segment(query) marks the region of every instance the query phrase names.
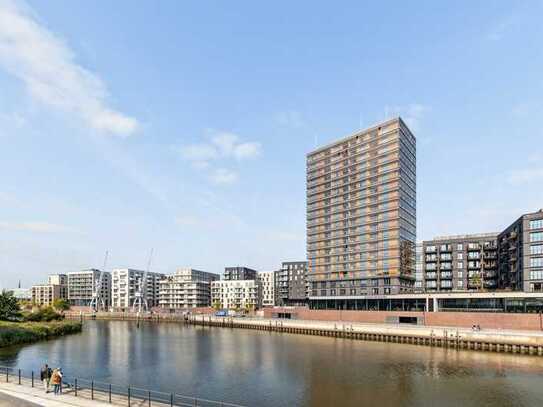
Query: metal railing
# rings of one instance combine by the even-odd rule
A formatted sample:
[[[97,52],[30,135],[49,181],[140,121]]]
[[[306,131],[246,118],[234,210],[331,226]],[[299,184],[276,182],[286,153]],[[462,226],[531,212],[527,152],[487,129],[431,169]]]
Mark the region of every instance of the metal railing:
[[[60,390],[61,394],[70,394],[74,396],[127,407],[135,406],[162,407],[173,406],[192,407],[245,407],[237,404],[184,395],[177,393],[170,393],[136,387],[130,385],[126,386],[77,377],[73,377],[63,374]],[[14,367],[0,366],[0,381],[8,383],[15,383],[19,385],[34,387],[43,387],[39,371],[21,369]],[[53,384],[48,389],[53,393]]]

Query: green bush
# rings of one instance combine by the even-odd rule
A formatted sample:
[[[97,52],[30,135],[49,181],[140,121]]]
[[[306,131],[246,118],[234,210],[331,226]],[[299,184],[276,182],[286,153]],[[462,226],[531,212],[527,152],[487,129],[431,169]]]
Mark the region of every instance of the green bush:
[[[0,294],[0,320],[9,321],[17,320],[20,316],[20,307],[18,302],[11,291],[7,291],[3,290]]]
[[[50,306],[45,306],[47,307],[42,307],[35,311],[23,314],[23,318],[25,321],[36,322],[47,322],[59,320],[63,319],[63,315],[56,312],[54,308]]]
[[[69,334],[81,332],[82,324],[74,321],[54,321],[52,322],[0,322],[0,347],[28,343],[39,341]]]

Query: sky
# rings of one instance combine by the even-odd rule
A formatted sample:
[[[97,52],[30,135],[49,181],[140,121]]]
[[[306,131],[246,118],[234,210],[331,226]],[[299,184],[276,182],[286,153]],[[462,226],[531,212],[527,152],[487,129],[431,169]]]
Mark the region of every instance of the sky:
[[[312,149],[399,114],[407,122],[417,139],[417,240],[441,235],[500,231],[520,215],[543,207],[543,34],[541,1],[369,2],[336,2],[302,1],[250,2],[107,1],[79,2],[60,0],[23,2],[0,0],[0,287],[26,286],[45,281],[48,274],[104,266],[105,251],[109,252],[106,268],[128,267],[146,269],[153,248],[150,270],[169,274],[184,266],[220,273],[225,266],[244,265],[261,270],[276,270],[282,261],[305,260],[305,156]]]

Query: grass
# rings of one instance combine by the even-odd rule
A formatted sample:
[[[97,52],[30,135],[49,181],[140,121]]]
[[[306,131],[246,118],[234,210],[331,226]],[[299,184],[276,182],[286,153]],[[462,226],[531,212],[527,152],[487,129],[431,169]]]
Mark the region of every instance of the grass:
[[[80,322],[72,321],[31,322],[10,322],[0,321],[0,348],[8,346],[36,342],[41,340],[45,340],[60,336],[81,332],[82,326]]]

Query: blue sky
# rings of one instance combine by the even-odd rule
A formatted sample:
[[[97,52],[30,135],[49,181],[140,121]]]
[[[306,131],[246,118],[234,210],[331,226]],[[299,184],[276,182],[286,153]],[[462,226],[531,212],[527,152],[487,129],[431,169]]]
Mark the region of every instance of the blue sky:
[[[418,142],[418,239],[444,234],[498,231],[522,213],[543,207],[543,136],[540,123],[543,116],[543,29],[540,22],[543,6],[541,1],[395,2],[235,2],[33,1],[25,3],[0,0],[0,286],[14,286],[20,278],[25,286],[47,279],[46,274],[102,266],[104,251],[110,250],[108,268],[126,266],[143,268],[153,247],[152,271],[171,272],[183,265],[220,273],[225,265],[248,265],[262,270],[277,268],[281,261],[305,259],[305,154],[313,148],[398,114],[410,124]]]

